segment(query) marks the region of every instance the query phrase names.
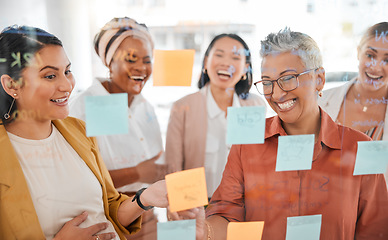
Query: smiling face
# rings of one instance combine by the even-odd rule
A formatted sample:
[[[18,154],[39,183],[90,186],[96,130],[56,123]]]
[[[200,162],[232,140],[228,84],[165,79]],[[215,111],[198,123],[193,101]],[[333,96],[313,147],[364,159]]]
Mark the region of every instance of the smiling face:
[[[266,99],[271,107],[279,116],[285,125],[292,126],[292,125],[299,126],[314,124],[310,121],[316,116],[319,115],[319,110],[317,102],[317,92],[323,88],[324,82],[324,75],[318,71],[312,71],[298,77],[299,82],[299,86],[294,90],[287,92],[283,91],[274,81],[273,93],[269,95],[266,95]],[[264,57],[262,61],[262,80],[275,80],[282,76],[301,73],[307,70],[299,56],[290,52],[286,52],[279,54],[271,54]]]
[[[144,40],[131,37],[127,37],[119,46],[114,55],[110,67],[111,79],[115,87],[111,93],[118,92],[126,92],[130,96],[139,94],[152,73],[152,62],[151,64],[152,50],[150,44],[146,43]]]
[[[75,83],[73,76],[70,70],[70,63],[64,50],[63,47],[55,45],[47,45],[35,54],[30,63],[22,72],[22,77],[23,83],[20,87],[17,92],[16,102],[19,113],[18,118],[20,120],[32,120],[43,121],[59,119],[63,119],[67,117],[69,113],[68,102],[69,97],[74,87]]]
[[[358,51],[359,67],[359,81],[364,89],[370,91],[388,91],[388,41],[383,38],[377,38],[373,37],[367,41],[360,47]]]
[[[238,41],[232,38],[228,37],[222,37],[216,41],[205,60],[205,64],[204,65],[210,80],[210,85],[224,90],[234,88],[237,82],[239,82],[244,74],[247,67],[245,53],[243,45]]]

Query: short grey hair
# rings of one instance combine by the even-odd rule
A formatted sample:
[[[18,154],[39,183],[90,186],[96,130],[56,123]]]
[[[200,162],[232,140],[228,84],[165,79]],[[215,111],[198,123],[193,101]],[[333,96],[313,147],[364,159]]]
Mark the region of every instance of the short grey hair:
[[[261,43],[261,49],[260,54],[262,58],[263,58],[270,54],[277,54],[287,52],[295,52],[295,54],[299,55],[302,61],[307,69],[313,69],[317,68],[322,67],[322,56],[319,48],[317,44],[311,37],[306,34],[292,31],[286,27],[285,29],[281,30],[277,33],[270,33]]]

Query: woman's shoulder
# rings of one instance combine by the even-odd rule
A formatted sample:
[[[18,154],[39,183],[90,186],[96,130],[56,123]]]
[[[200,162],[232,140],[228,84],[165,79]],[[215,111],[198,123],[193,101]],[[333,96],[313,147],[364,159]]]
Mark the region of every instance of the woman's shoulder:
[[[183,105],[194,104],[198,103],[198,101],[206,99],[205,98],[205,97],[200,91],[196,91],[198,92],[192,93],[181,98],[176,101],[175,101],[174,105]]]
[[[334,101],[338,101],[338,98],[343,98],[352,84],[356,81],[356,78],[355,78],[344,84],[343,85],[328,89],[323,91],[323,94],[321,98],[319,98],[319,102],[326,102],[331,100]]]

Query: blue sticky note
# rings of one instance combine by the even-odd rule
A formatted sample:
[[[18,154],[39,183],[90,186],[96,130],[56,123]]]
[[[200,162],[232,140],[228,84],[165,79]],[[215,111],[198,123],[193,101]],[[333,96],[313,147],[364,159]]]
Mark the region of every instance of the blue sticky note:
[[[313,154],[314,146],[314,134],[309,134],[307,135],[299,135],[279,136],[278,141],[278,145],[276,165],[276,171],[288,171],[303,170],[307,170],[311,169],[312,165]]]
[[[265,119],[265,106],[250,106],[248,107],[228,107],[227,112],[227,144],[260,144],[264,143]]]
[[[190,220],[173,221],[165,222],[158,222],[157,225],[157,240],[183,240],[181,239],[190,240],[195,240],[196,238],[196,221],[197,220],[194,219]]]
[[[109,135],[120,134],[125,134],[129,132],[128,125],[128,102],[126,93],[122,93],[118,94],[113,94],[101,96],[86,96],[85,99],[86,128],[87,136]]]
[[[293,217],[289,217],[288,216],[287,221],[286,240],[298,240],[302,239],[315,240],[319,240],[320,238],[322,215],[320,214],[318,215],[301,216]]]
[[[388,162],[388,141],[359,141],[358,144],[355,167],[353,175],[377,174],[385,173],[387,168]]]

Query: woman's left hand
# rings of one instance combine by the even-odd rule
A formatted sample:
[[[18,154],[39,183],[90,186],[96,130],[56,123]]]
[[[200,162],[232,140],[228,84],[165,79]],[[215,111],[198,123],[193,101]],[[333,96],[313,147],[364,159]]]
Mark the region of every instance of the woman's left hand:
[[[199,207],[191,209],[177,212],[171,212],[168,207],[167,212],[167,216],[169,221],[183,220],[194,219],[196,220],[196,239],[199,240],[205,239],[207,235],[207,230],[205,222],[205,212],[204,207]]]

